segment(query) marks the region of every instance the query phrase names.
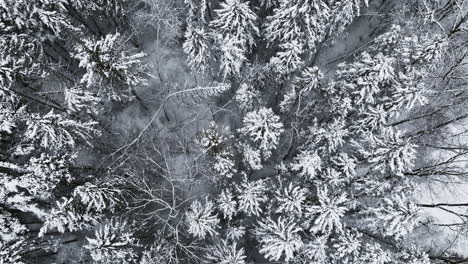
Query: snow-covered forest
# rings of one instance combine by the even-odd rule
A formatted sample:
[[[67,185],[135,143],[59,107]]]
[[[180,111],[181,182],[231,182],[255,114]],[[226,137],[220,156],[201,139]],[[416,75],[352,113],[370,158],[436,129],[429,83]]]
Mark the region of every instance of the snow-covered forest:
[[[468,1],[459,0],[0,0],[0,264],[54,263],[59,264],[97,263],[102,264],[268,264],[391,264],[468,263]]]

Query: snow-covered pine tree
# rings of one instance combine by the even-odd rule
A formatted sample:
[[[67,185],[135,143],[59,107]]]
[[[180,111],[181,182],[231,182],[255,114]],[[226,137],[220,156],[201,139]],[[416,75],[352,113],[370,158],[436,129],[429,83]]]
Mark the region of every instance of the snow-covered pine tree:
[[[0,38],[0,44],[3,48],[0,52],[0,85],[3,91],[7,89],[12,87],[10,86],[19,79],[32,79],[44,77],[46,76],[46,72],[41,64],[42,60],[44,57],[44,53],[41,42],[37,39],[32,38],[30,35],[23,33],[14,33],[10,34],[3,34]],[[32,57],[38,58],[34,61]]]
[[[16,164],[9,162],[0,162],[0,166],[1,170],[0,175],[0,187],[3,207],[9,210],[15,210],[31,214],[40,219],[45,219],[48,214],[48,210],[42,205],[47,203],[54,198],[54,191],[60,182],[67,182],[71,180],[71,176],[68,169],[69,164],[66,159],[56,159],[42,152],[39,158],[31,157],[26,161],[30,164]]]
[[[237,214],[238,210],[237,209],[237,203],[235,199],[234,201],[234,196],[230,190],[223,189],[218,199],[218,203],[217,207],[221,212],[224,218],[224,219],[231,220],[233,216]]]
[[[377,243],[366,243],[364,246],[366,249],[364,253],[363,252],[359,258],[360,262],[361,261],[364,263],[380,264],[391,263],[392,260],[390,252],[383,249],[381,245]]]
[[[383,200],[384,205],[374,210],[376,215],[377,213],[377,218],[381,221],[386,235],[395,237],[400,238],[405,235],[409,234],[415,227],[421,223],[421,211],[419,207],[413,202],[406,197],[397,194],[387,198]]]
[[[215,123],[212,123],[211,126],[205,129],[201,132],[198,140],[198,144],[202,149],[203,152],[207,154],[210,158],[213,165],[214,170],[219,174],[224,177],[231,178],[237,171],[232,149],[229,145],[229,138],[221,134],[218,130],[218,128]]]
[[[296,40],[291,40],[291,41],[280,45],[281,52],[280,50],[269,62],[275,67],[277,71],[281,73],[286,74],[290,73],[298,69],[304,65],[304,60],[303,62],[302,54],[304,54],[304,45]]]
[[[281,188],[283,189],[276,190],[275,195],[277,203],[277,207],[275,211],[278,213],[293,214],[301,215],[307,198],[307,190],[299,186],[296,186],[291,183],[286,187]]]
[[[115,187],[110,184],[104,183],[100,185],[93,184],[93,183],[88,182],[75,188],[73,194],[74,198],[79,200],[83,205],[86,205],[86,210],[89,211],[103,212],[104,211],[110,211],[119,203],[122,191]]]
[[[284,258],[285,262],[293,259],[294,255],[303,245],[300,235],[298,233],[302,231],[295,223],[279,217],[276,221],[270,218],[268,218],[263,221],[258,222],[258,226],[256,233],[258,239],[261,244],[260,251],[265,257],[271,261],[277,261]]]
[[[215,10],[217,18],[210,22],[215,31],[214,34],[220,34],[223,39],[233,39],[239,42],[243,50],[246,50],[248,46],[250,48],[255,44],[254,37],[259,34],[259,30],[256,24],[257,17],[255,13],[250,10],[249,6],[249,2],[244,2],[240,0],[227,0],[220,4],[220,8]]]
[[[145,54],[141,52],[130,54],[124,49],[125,45],[125,41],[119,33],[109,34],[98,40],[94,39],[84,39],[80,44],[75,47],[74,57],[79,61],[79,67],[84,68],[86,72],[82,77],[80,82],[84,84],[89,88],[96,88],[99,93],[112,99],[119,99],[122,93],[118,88],[129,88],[127,93],[131,93],[131,87],[138,85],[146,85],[145,68],[141,61]]]
[[[267,201],[266,193],[268,189],[265,180],[250,181],[244,174],[244,176],[241,182],[235,186],[237,192],[238,206],[238,210],[244,213],[249,216],[252,215],[256,216],[260,215],[263,211],[263,203]]]
[[[289,1],[287,0],[280,0],[272,15],[268,17],[268,23],[265,28],[265,36],[270,45],[278,44],[280,50],[272,60],[272,64],[279,66],[278,71],[286,70],[289,72],[298,68],[304,63],[301,57],[303,55],[308,55],[308,52],[314,52],[317,44],[325,38],[327,31],[327,27],[330,8],[326,2],[321,0],[302,1],[298,0]]]
[[[302,151],[296,158],[297,162],[291,165],[291,169],[294,171],[300,171],[299,175],[311,179],[315,178],[318,173],[322,170],[322,161],[317,151],[311,152],[313,151]]]
[[[176,247],[172,244],[168,243],[165,239],[160,238],[156,238],[156,241],[147,249],[143,251],[141,259],[139,263],[140,264],[166,263],[170,263],[177,260],[177,256]]]
[[[73,87],[65,88],[63,94],[64,92],[64,101],[66,108],[69,113],[76,113],[81,111],[85,111],[89,113],[93,113],[97,114],[98,110],[98,104],[100,99],[91,92],[84,89],[78,86]]]
[[[25,262],[23,257],[22,256],[24,252],[23,248],[24,244],[24,241],[18,241],[9,243],[4,241],[0,241],[0,263],[6,263],[25,264],[28,262]]]
[[[131,232],[128,228],[128,224],[126,221],[118,219],[114,219],[109,222],[104,224],[98,229],[96,230],[94,239],[87,237],[88,243],[85,247],[89,251],[92,258],[96,263],[110,264],[111,263],[122,263],[120,264],[132,263],[136,260],[137,256],[134,248],[139,244]]]
[[[384,128],[380,134],[370,134],[362,143],[356,143],[359,149],[359,153],[364,156],[369,163],[373,165],[373,169],[381,172],[390,171],[396,175],[403,175],[404,172],[410,171],[412,166],[413,166],[416,152],[416,145],[409,139],[405,138],[401,131],[390,128]],[[366,143],[365,147],[361,146]]]
[[[185,34],[185,40],[183,44],[183,48],[188,57],[188,63],[192,69],[199,69],[203,72],[206,68],[210,58],[209,40],[209,36],[204,28],[195,28],[189,25]]]
[[[331,8],[331,16],[332,16],[330,28],[331,34],[339,36],[345,32],[347,26],[353,22],[355,17],[360,16],[362,7],[369,7],[369,0],[357,0],[343,1],[337,0],[339,1],[333,1],[333,4]]]
[[[325,1],[320,0],[302,1],[296,0],[292,1],[280,0],[279,6],[275,8],[272,16],[268,17],[269,22],[266,28],[266,37],[271,44],[278,40],[281,44],[289,43],[292,41],[297,41],[300,43],[313,49],[318,41],[319,41],[324,37],[327,18],[330,11],[330,8]]]
[[[68,18],[66,20],[66,11],[65,7],[66,1],[62,0],[54,1],[48,1],[34,0],[30,1],[22,0],[18,1],[8,0],[0,2],[0,12],[2,16],[0,19],[0,32],[9,34],[17,32],[22,32],[32,36],[38,37],[41,39],[46,38],[48,34],[57,35],[60,33],[63,28],[72,26]]]
[[[52,231],[58,231],[59,233],[72,232],[77,232],[83,230],[87,230],[98,224],[101,219],[101,215],[97,215],[92,213],[88,211],[82,210],[80,205],[77,201],[72,198],[69,199],[64,197],[57,201],[55,206],[48,212],[44,216],[44,222],[41,228],[39,233],[39,237],[42,237],[46,234]]]
[[[307,207],[307,215],[312,219],[316,219],[311,223],[310,230],[311,232],[316,233],[329,234],[333,231],[338,232],[338,233],[343,231],[343,226],[342,219],[347,211],[349,210],[347,203],[349,203],[346,193],[338,194],[330,193],[329,189],[325,186],[318,190],[317,198],[318,196],[319,205],[314,205]]]
[[[267,9],[269,9],[276,6],[278,4],[278,0],[261,0],[260,3],[261,1],[261,6]]]
[[[259,170],[263,168],[260,150],[255,149],[250,146],[251,145],[245,144],[241,144],[242,151],[243,162],[249,166],[252,170]]]
[[[216,234],[219,221],[214,211],[215,210],[215,206],[213,202],[206,199],[204,204],[197,200],[190,205],[190,209],[186,212],[185,219],[188,226],[188,232],[195,237],[202,239],[208,236],[212,236]]]
[[[240,73],[242,65],[247,61],[247,58],[243,47],[244,43],[240,40],[239,40],[229,35],[223,38],[218,36],[217,42],[223,43],[220,46],[221,51],[220,66],[220,74],[221,72],[224,79],[230,76]]]
[[[217,16],[210,24],[213,29],[214,38],[217,44],[220,45],[221,56],[220,61],[221,61],[220,70],[225,78],[233,74],[236,74],[240,72],[240,68],[247,59],[246,54],[255,43],[254,37],[259,34],[259,30],[256,24],[257,15],[249,9],[249,2],[244,2],[240,0],[227,0],[221,4],[220,8],[215,10]]]
[[[239,105],[239,108],[243,111],[248,112],[254,109],[257,103],[259,103],[260,95],[259,91],[256,90],[251,84],[243,83],[242,83],[236,92],[235,99]]]
[[[84,15],[91,16],[97,13],[104,13],[105,15],[117,17],[123,17],[126,15],[127,9],[128,0],[95,0],[97,1],[89,0],[77,0],[70,3],[79,11]]]
[[[243,248],[238,248],[237,243],[230,243],[223,239],[219,244],[214,247],[210,248],[209,252],[208,252],[206,257],[209,263],[230,264],[246,264],[245,260],[246,256]]]
[[[78,138],[90,144],[89,141],[93,136],[100,136],[100,131],[96,129],[97,122],[94,121],[82,122],[66,118],[62,115],[54,113],[52,109],[51,111],[44,115],[42,115],[35,113],[25,117],[25,124],[27,127],[25,133],[25,137],[24,141],[27,142],[36,143],[42,147],[48,149],[62,149],[68,147],[74,147]]]
[[[279,142],[280,136],[284,129],[279,117],[269,108],[261,108],[257,111],[248,112],[245,116],[243,120],[244,125],[239,131],[247,136],[255,143],[256,143],[259,149],[262,153],[263,158],[268,159],[271,155],[271,151],[276,148],[276,146]]]
[[[336,262],[340,263],[355,263],[360,261],[361,250],[362,244],[362,234],[354,230],[348,230],[334,241],[333,247],[334,251],[332,257]]]

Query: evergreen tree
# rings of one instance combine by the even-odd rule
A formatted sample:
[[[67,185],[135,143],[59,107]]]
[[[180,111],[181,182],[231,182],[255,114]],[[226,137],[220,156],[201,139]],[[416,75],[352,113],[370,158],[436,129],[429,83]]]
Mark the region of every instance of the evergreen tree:
[[[293,258],[295,252],[299,250],[302,247],[303,243],[298,233],[302,230],[292,222],[287,221],[286,219],[278,218],[277,222],[268,218],[263,222],[258,223],[257,235],[261,244],[260,253],[264,254],[266,258],[273,261],[277,261],[282,258],[284,253],[284,260],[288,261]]]
[[[171,1],[159,0],[15,0],[0,0],[0,212],[0,263],[211,263],[285,262],[299,264],[337,263],[342,264],[462,263],[467,217],[463,197],[448,197],[462,187],[466,179],[466,127],[467,23],[466,6],[462,0],[417,1],[317,0],[198,0]]]
[[[221,4],[221,8],[215,10],[217,16],[215,20],[211,21],[210,25],[214,28],[215,41],[220,45],[221,55],[221,63],[220,67],[224,77],[225,78],[230,75],[240,73],[240,67],[247,61],[246,52],[255,44],[254,40],[254,36],[259,34],[259,28],[255,25],[256,15],[249,8],[248,2],[243,2],[240,0],[225,0],[227,1]]]
[[[226,2],[220,4],[221,8],[215,10],[217,17],[215,20],[211,21],[211,26],[215,29],[215,33],[221,34],[223,39],[232,39],[239,42],[244,51],[247,47],[251,47],[255,44],[254,37],[259,34],[259,30],[255,23],[257,16],[250,10],[248,2],[243,2],[240,0],[226,0]]]
[[[99,92],[109,96],[111,99],[118,99],[120,93],[114,90],[122,83],[130,87],[138,85],[145,85],[146,81],[143,76],[145,71],[140,59],[146,55],[143,53],[127,54],[125,50],[119,50],[122,46],[120,33],[115,34],[109,34],[99,40],[85,39],[81,44],[76,47],[74,57],[79,60],[79,66],[87,70],[80,82],[84,84],[88,87],[97,87]]]
[[[247,135],[254,143],[258,144],[258,148],[262,151],[263,158],[269,158],[271,155],[271,150],[275,149],[277,144],[279,143],[279,138],[283,130],[283,125],[280,121],[278,116],[274,114],[272,110],[267,108],[262,108],[257,111],[253,111],[246,114],[243,120],[244,126],[238,131]]]
[[[220,244],[213,248],[211,250],[208,254],[207,257],[210,263],[231,264],[245,264],[245,257],[243,248],[237,249],[236,243],[230,244],[223,240]]]
[[[183,48],[188,57],[188,61],[190,66],[194,69],[198,68],[203,71],[207,66],[209,59],[210,55],[210,51],[208,47],[209,36],[208,35],[203,28],[192,28],[190,24],[185,34],[185,41],[183,44]]]
[[[85,247],[89,250],[92,258],[97,263],[132,263],[137,256],[134,250],[134,246],[138,243],[130,232],[126,230],[127,225],[126,221],[114,220],[105,224],[95,232],[95,238],[87,238],[88,243]]]
[[[206,200],[204,204],[203,204],[198,201],[194,201],[190,206],[190,210],[186,214],[186,220],[188,227],[188,232],[194,236],[202,239],[208,236],[212,236],[217,233],[216,229],[219,221],[214,213],[214,204],[210,201]]]

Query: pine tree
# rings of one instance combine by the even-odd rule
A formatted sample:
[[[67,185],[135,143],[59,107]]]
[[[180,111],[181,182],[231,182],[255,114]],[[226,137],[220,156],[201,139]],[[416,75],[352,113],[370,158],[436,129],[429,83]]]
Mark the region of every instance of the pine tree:
[[[6,34],[0,37],[0,44],[3,48],[0,52],[0,85],[2,88],[3,92],[13,84],[19,78],[32,79],[44,77],[48,74],[40,63],[44,57],[44,53],[39,40],[33,38],[27,34],[11,33],[13,34]],[[30,59],[33,57],[37,58],[37,60]]]
[[[229,226],[227,227],[226,238],[231,241],[233,241],[235,242],[240,240],[246,233],[246,228],[243,226],[233,225],[235,226]]]
[[[271,151],[276,148],[276,146],[279,142],[279,138],[283,130],[283,125],[280,121],[279,116],[275,115],[271,109],[266,108],[262,108],[257,111],[253,111],[246,114],[243,120],[243,127],[238,131],[249,137],[255,143],[257,143],[259,148],[262,152],[264,158],[269,158],[271,155]]]
[[[99,135],[101,133],[94,127],[98,124],[95,121],[83,122],[65,118],[61,115],[51,111],[43,116],[35,113],[27,117],[26,122],[25,140],[34,143],[38,143],[41,147],[51,149],[60,149],[66,147],[74,147],[76,143],[76,139],[80,138],[86,142],[95,135]]]
[[[66,105],[67,110],[70,113],[76,113],[81,111],[85,111],[89,113],[97,113],[98,109],[97,105],[98,105],[100,99],[91,92],[85,90],[81,87],[74,86],[76,87],[65,88],[64,93],[64,101]]]
[[[299,42],[295,40],[280,45],[280,50],[269,62],[276,68],[278,72],[286,74],[290,73],[298,69],[304,65],[304,62],[302,58],[302,54],[304,53],[304,46]]]
[[[414,245],[410,245],[410,247],[402,251],[401,254],[400,258],[403,263],[418,264],[427,264],[431,263],[431,261],[429,257],[426,252],[425,252],[416,246]]]
[[[0,12],[2,16],[0,20],[0,32],[5,33],[9,33],[20,32],[35,35],[41,39],[45,38],[48,34],[58,35],[64,27],[71,27],[69,20],[65,17],[66,11],[65,6],[66,2],[62,0],[54,1],[44,1],[38,0],[26,1],[22,1],[5,0],[0,3]]]
[[[343,263],[355,263],[359,261],[361,251],[362,243],[362,234],[358,233],[359,232],[352,230],[354,231],[347,231],[342,234],[335,242],[333,246],[334,250],[333,258],[338,262]]]
[[[377,243],[367,243],[364,247],[366,250],[361,254],[360,259],[363,263],[376,264],[382,264],[391,263],[391,260],[392,261],[390,252],[389,252],[385,250]]]
[[[220,70],[225,80],[228,76],[234,75],[240,73],[242,65],[247,61],[247,59],[244,53],[243,45],[242,41],[235,38],[231,36],[227,36],[223,38],[218,38],[218,42],[223,43],[219,46],[221,46]]]
[[[318,43],[323,40],[326,34],[330,9],[326,2],[321,0],[300,1],[298,0],[291,1],[285,0],[280,0],[278,7],[275,8],[273,14],[266,19],[270,20],[265,29],[266,39],[271,44],[279,43],[281,51],[272,59],[273,63],[280,66],[278,70],[288,70],[288,72],[296,69],[304,63],[300,57],[310,51],[314,52]]]
[[[246,176],[244,176],[242,182],[235,186],[237,192],[238,204],[239,211],[241,211],[250,216],[251,215],[258,216],[262,211],[262,204],[267,201],[266,192],[268,188],[264,180],[253,181],[249,181]]]
[[[80,206],[77,201],[72,198],[68,199],[64,197],[60,200],[56,201],[56,206],[49,211],[45,216],[44,223],[40,230],[39,234],[40,238],[50,231],[57,231],[61,233],[64,233],[69,231],[74,232],[89,229],[94,226],[98,223],[101,217],[100,215],[96,215],[89,211],[85,211],[81,210]]]
[[[248,165],[251,169],[256,170],[261,170],[263,166],[262,167],[261,154],[259,150],[257,150],[253,149],[250,145],[246,144],[242,144],[241,146],[243,154],[243,159],[244,163]]]
[[[71,3],[76,9],[82,11],[86,15],[93,15],[96,11],[97,13],[102,12],[107,15],[112,16],[126,16],[126,6],[127,0],[98,0],[94,1],[90,0],[76,0]]]
[[[310,179],[314,179],[318,173],[322,170],[322,161],[317,151],[311,152],[313,151],[302,151],[296,158],[297,162],[292,164],[291,169],[294,171],[300,171],[300,175],[304,177],[306,177]]]
[[[294,224],[294,223],[280,217],[275,221],[268,217],[265,221],[258,222],[258,227],[256,231],[257,236],[261,244],[260,251],[267,258],[272,261],[277,261],[282,259],[284,253],[284,260],[287,261],[291,260],[296,252],[302,247],[303,243],[298,233],[302,230]]]
[[[218,199],[218,206],[217,206],[222,213],[225,219],[229,220],[233,219],[231,218],[236,215],[238,210],[237,209],[237,203],[234,199],[234,197],[230,190],[223,190],[222,191]]]
[[[66,159],[57,160],[46,154],[42,153],[39,158],[31,157],[26,161],[30,164],[17,164],[6,162],[0,162],[0,167],[3,172],[0,172],[0,196],[2,199],[2,206],[11,210],[16,210],[34,215],[40,219],[48,218],[48,211],[42,204],[46,204],[54,198],[54,192],[56,188],[61,181],[66,182],[72,180],[68,169]]]
[[[346,127],[347,125],[345,120],[340,118],[329,121],[324,127],[311,126],[309,127],[308,136],[314,139],[313,143],[308,141],[308,143],[324,145],[321,149],[326,150],[330,153],[332,153],[339,149],[344,143],[350,132]]]
[[[82,204],[86,205],[86,210],[90,212],[90,210],[98,212],[109,211],[119,202],[119,198],[121,195],[121,190],[117,189],[112,186],[105,186],[104,184],[100,186],[89,182],[88,182],[83,185],[76,187],[72,195],[77,199],[79,199]]]
[[[411,201],[405,197],[402,197],[402,195],[396,195],[384,199],[384,203],[382,207],[374,210],[376,214],[378,219],[383,222],[383,225],[385,229],[385,234],[389,236],[395,236],[397,239],[409,233],[420,223],[421,217],[420,209]]]
[[[189,25],[187,30],[185,33],[185,40],[183,44],[183,48],[188,57],[188,63],[192,69],[199,69],[203,72],[206,68],[210,57],[210,51],[208,47],[209,35],[205,32],[204,28],[194,28]]]
[[[313,91],[317,89],[322,85],[322,81],[324,77],[323,73],[322,72],[317,66],[312,66],[314,67],[307,67],[301,71],[301,72],[300,76],[296,78],[295,83],[296,86],[300,86],[302,91],[302,93],[307,93],[311,91]]]
[[[97,263],[133,263],[137,256],[134,247],[137,246],[137,242],[132,233],[127,230],[127,222],[115,219],[110,222],[105,224],[95,231],[95,238],[87,238],[88,244],[84,247],[91,252],[90,253],[93,260]]]
[[[360,56],[359,60],[349,65],[343,64],[337,66],[341,69],[337,73],[337,77],[344,80],[346,82],[345,86],[353,90],[349,92],[353,95],[355,103],[359,105],[365,105],[362,103],[376,103],[376,98],[382,91],[386,87],[394,84],[397,80],[394,65],[395,59],[389,56],[386,56],[380,53],[372,57],[368,52],[362,52]]]
[[[276,190],[275,195],[278,205],[275,212],[279,213],[292,214],[296,214],[301,215],[307,198],[307,190],[299,186],[294,186],[291,182],[288,186],[281,189]]]
[[[208,154],[212,158],[213,166],[214,170],[220,175],[228,178],[232,178],[237,171],[235,161],[233,156],[232,149],[228,146],[229,142],[228,143],[229,138],[218,131],[218,128],[214,122],[209,127],[201,132],[197,143],[202,147],[202,151]]]
[[[255,24],[256,16],[250,9],[247,2],[243,2],[240,0],[225,0],[227,1],[221,4],[221,8],[215,10],[217,16],[215,20],[211,21],[210,25],[214,30],[215,40],[221,47],[220,71],[222,72],[224,78],[234,74],[238,74],[243,63],[247,61],[246,52],[255,44],[254,40],[254,36],[259,34],[258,28]]]
[[[22,239],[27,230],[26,226],[20,223],[20,221],[7,211],[0,213],[0,240],[6,243],[12,242],[14,241],[18,241]]]
[[[220,244],[210,249],[209,253],[207,254],[207,258],[209,263],[230,264],[246,264],[245,259],[246,257],[243,248],[238,249],[237,244],[235,243],[230,244],[223,239]]]
[[[346,204],[348,200],[346,193],[342,193],[341,195],[337,195],[329,192],[328,188],[326,186],[321,189],[319,189],[317,194],[319,205],[314,205],[307,208],[307,214],[315,219],[311,226],[310,231],[314,233],[321,233],[328,234],[333,231],[339,232],[343,232],[343,226],[342,219],[346,212],[349,210]]]
[[[281,0],[278,7],[274,9],[274,14],[268,18],[270,22],[266,28],[266,37],[270,42],[279,41],[282,43],[287,43],[294,40],[301,41],[302,44],[305,44],[313,47],[318,40],[322,37],[325,31],[324,26],[327,16],[329,12],[329,8],[324,1],[317,0],[309,1],[289,1]]]
[[[235,99],[238,103],[241,110],[247,112],[251,111],[255,108],[255,104],[259,102],[260,94],[253,86],[249,84],[243,83],[236,92]]]
[[[332,8],[332,17],[331,26],[330,30],[331,30],[333,34],[338,35],[342,34],[345,30],[348,25],[352,23],[355,17],[359,16],[361,12],[361,8],[364,6],[368,7],[369,3],[368,4],[369,0],[353,0],[349,1],[334,1]]]
[[[188,227],[188,232],[192,235],[198,238],[202,239],[208,236],[212,236],[217,233],[216,229],[220,220],[214,214],[214,205],[212,201],[206,200],[203,204],[199,201],[195,201],[190,205],[190,209],[186,212],[185,216]]]
[[[388,170],[400,176],[406,171],[410,171],[416,154],[415,147],[416,147],[409,139],[405,139],[402,134],[401,131],[390,128],[386,128],[378,135],[371,134],[365,140],[366,147],[359,143],[355,143],[359,148],[359,152],[367,159],[369,163],[374,164],[374,169],[383,172]]]
[[[261,6],[266,9],[268,9],[272,7],[274,7],[278,4],[278,0],[261,0]]]
[[[304,244],[296,256],[294,260],[298,263],[311,263],[316,264],[321,263],[325,263],[329,260],[327,252],[328,247],[326,243],[328,240],[326,236],[320,237],[315,237],[310,241],[305,242]]]
[[[143,251],[141,259],[139,264],[143,264],[166,263],[170,263],[177,259],[173,256],[177,256],[176,247],[168,242],[168,241],[162,238],[156,238],[156,240],[147,250]]]
[[[215,33],[221,35],[223,40],[229,39],[238,42],[242,50],[246,50],[248,46],[251,47],[255,44],[254,37],[259,34],[259,30],[255,23],[257,18],[254,12],[251,11],[249,7],[249,2],[243,2],[240,0],[227,0],[220,4],[221,8],[215,10],[217,16],[215,20],[211,21],[211,26],[215,29]]]
[[[19,241],[10,243],[2,241],[0,241],[0,263],[5,264],[10,263],[21,264],[25,264],[28,262],[25,262],[22,256],[23,252],[23,249],[24,241]]]
[[[74,56],[79,62],[79,67],[84,68],[86,72],[81,79],[80,83],[85,84],[88,88],[93,87],[97,87],[99,92],[114,99],[118,99],[121,93],[115,90],[120,85],[124,85],[131,87],[138,85],[146,85],[146,81],[144,75],[145,69],[140,60],[146,55],[142,53],[127,54],[122,48],[124,44],[119,33],[114,34],[109,34],[98,40],[90,39],[84,39],[83,42],[76,46]]]
[[[339,169],[342,172],[349,178],[353,177],[356,173],[357,160],[355,158],[351,157],[346,153],[340,153],[339,156],[335,157],[332,161]]]
[[[237,172],[234,159],[232,153],[226,150],[221,151],[223,152],[217,154],[214,158],[214,164],[213,168],[222,176],[229,178],[232,178]]]

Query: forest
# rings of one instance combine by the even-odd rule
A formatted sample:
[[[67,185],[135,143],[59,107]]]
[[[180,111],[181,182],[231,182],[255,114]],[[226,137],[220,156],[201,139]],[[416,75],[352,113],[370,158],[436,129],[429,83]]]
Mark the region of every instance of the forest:
[[[468,1],[459,0],[0,0],[0,264],[199,264],[468,264]]]

